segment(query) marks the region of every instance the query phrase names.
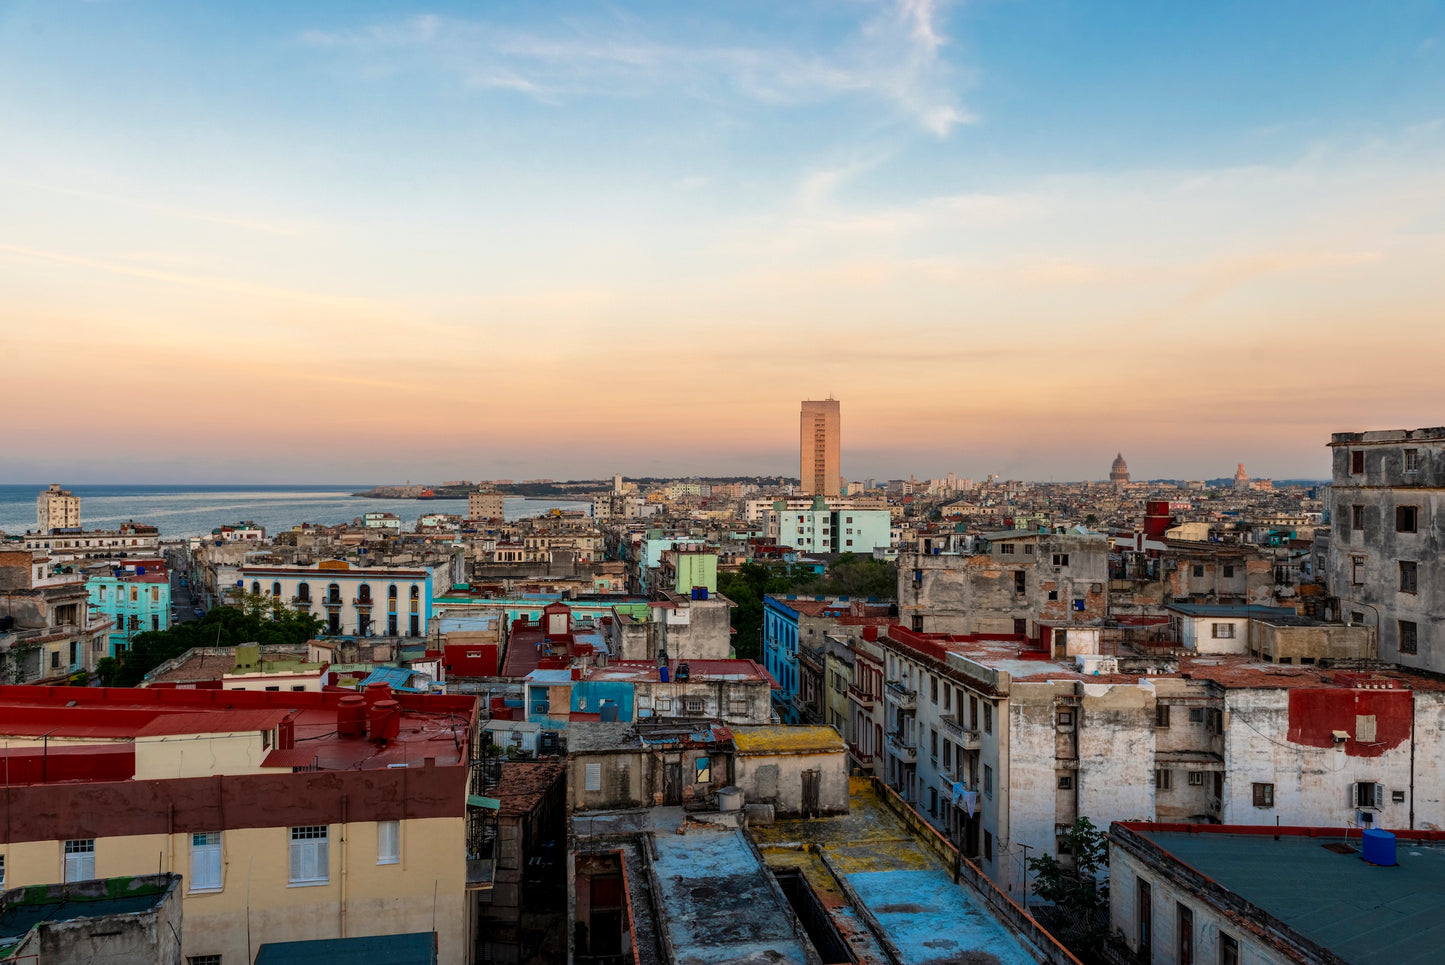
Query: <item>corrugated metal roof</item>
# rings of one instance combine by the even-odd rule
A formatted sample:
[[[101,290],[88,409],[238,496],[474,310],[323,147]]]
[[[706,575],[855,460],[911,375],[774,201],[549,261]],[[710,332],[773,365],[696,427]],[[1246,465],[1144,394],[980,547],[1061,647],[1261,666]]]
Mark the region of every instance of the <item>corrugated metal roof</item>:
[[[405,934],[305,941],[264,943],[258,950],[254,965],[306,965],[344,961],[351,965],[437,965],[436,934],[427,932]]]

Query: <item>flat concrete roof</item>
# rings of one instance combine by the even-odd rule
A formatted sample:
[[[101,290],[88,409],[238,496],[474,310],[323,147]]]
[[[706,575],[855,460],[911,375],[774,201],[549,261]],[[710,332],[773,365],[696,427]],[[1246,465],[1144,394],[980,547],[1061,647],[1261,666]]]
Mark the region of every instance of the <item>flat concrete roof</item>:
[[[792,856],[802,848],[826,857],[829,873],[841,876],[899,952],[905,965],[936,965],[967,960],[968,952],[986,952],[1001,965],[1034,965],[1038,960],[1033,950],[996,917],[981,895],[966,885],[957,884],[927,846],[886,806],[867,779],[850,778],[850,807],[849,814],[803,820],[780,820],[769,826],[749,829],[770,864],[798,867],[812,880],[819,869],[800,866]],[[850,918],[829,909],[841,931],[852,932]],[[814,891],[827,893],[827,881],[816,881]]]
[[[726,963],[807,962],[806,944],[793,935],[792,912],[741,830],[690,825],[685,834],[656,834],[655,841],[658,858],[653,867],[660,886],[659,904],[663,910],[663,924],[678,961],[694,965],[722,965]]]
[[[831,726],[800,726],[778,725],[743,726],[733,725],[732,730],[734,745],[740,754],[798,753],[817,753],[842,752],[846,750],[845,742]]]
[[[1271,835],[1135,831],[1192,868],[1209,877],[1325,948],[1357,965],[1422,965],[1439,962],[1445,941],[1445,917],[1440,914],[1440,897],[1445,894],[1445,845],[1398,840],[1396,867],[1376,867],[1361,860],[1359,838],[1347,842],[1355,853],[1339,854],[1325,847],[1345,839],[1283,834],[1277,842]]]

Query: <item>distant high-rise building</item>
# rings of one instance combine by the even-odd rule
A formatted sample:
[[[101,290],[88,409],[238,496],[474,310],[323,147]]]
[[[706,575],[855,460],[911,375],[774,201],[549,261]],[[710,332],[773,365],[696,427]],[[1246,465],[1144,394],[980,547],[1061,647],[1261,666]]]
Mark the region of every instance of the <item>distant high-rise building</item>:
[[[1242,490],[1251,488],[1249,476],[1247,474],[1243,463],[1239,463],[1237,470],[1233,478],[1233,485],[1235,489]]]
[[[836,496],[840,494],[840,406],[838,400],[829,399],[820,401],[803,401],[801,405],[800,424],[800,492],[804,495]]]
[[[1127,464],[1121,452],[1116,455],[1116,459],[1113,461],[1109,477],[1109,481],[1117,487],[1122,487],[1126,485],[1130,482],[1130,476]]]
[[[42,534],[53,529],[80,527],[80,499],[68,490],[63,489],[57,484],[52,483],[47,490],[41,493],[37,499],[37,528]]]
[[[613,493],[619,494],[623,492],[623,478],[621,474],[614,474],[613,479]]]

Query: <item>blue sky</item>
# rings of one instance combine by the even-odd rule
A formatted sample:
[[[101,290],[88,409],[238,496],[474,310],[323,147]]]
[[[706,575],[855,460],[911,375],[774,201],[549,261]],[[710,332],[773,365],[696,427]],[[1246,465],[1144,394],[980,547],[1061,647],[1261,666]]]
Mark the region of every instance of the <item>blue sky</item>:
[[[65,334],[69,383],[99,401],[149,382],[196,401],[194,412],[136,439],[88,435],[87,405],[47,416],[34,401],[0,477],[333,479],[789,471],[798,399],[832,393],[844,400],[845,474],[1100,477],[1121,448],[1138,476],[1223,476],[1241,459],[1258,475],[1324,475],[1329,431],[1432,424],[1445,398],[1433,374],[1445,233],[1445,13],[1442,3],[1136,4],[1050,2],[725,4],[176,4],[54,1],[0,6],[0,328],[12,340],[20,398],[47,399],[57,331]],[[221,423],[241,454],[196,466],[187,458],[199,430]],[[367,440],[338,453],[325,444],[339,430]],[[537,445],[552,433],[571,440],[562,452]],[[87,438],[80,457],[64,430]]]

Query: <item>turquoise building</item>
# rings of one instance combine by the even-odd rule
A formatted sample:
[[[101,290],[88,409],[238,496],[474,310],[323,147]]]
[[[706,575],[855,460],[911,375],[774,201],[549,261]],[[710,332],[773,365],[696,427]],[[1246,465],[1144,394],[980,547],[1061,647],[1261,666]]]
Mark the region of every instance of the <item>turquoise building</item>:
[[[89,604],[93,612],[111,619],[113,627],[108,636],[107,653],[100,655],[114,657],[128,647],[130,638],[139,632],[168,629],[170,625],[171,603],[169,576],[163,568],[149,569],[145,566],[139,566],[132,570],[114,570],[110,575],[90,577],[87,581]]]

